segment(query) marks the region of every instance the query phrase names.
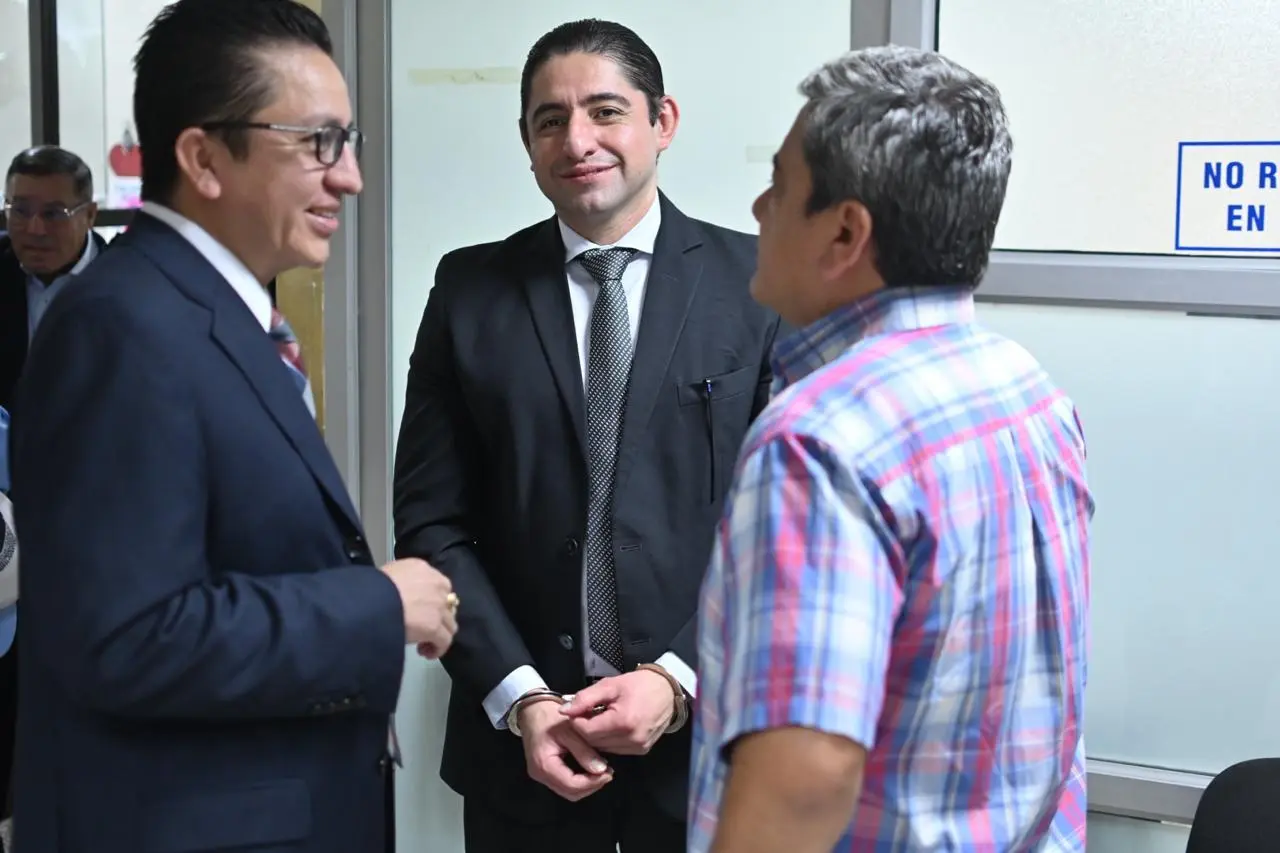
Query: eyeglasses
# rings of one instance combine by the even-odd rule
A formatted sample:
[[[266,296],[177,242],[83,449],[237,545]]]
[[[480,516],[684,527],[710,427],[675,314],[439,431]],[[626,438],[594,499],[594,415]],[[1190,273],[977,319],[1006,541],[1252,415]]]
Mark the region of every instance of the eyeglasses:
[[[291,133],[306,134],[306,138],[314,141],[316,159],[324,166],[332,166],[338,162],[346,146],[350,145],[355,156],[359,158],[365,134],[353,126],[343,127],[337,125],[315,126],[300,126],[272,123],[225,121],[202,124],[201,128],[205,130],[236,129],[249,129],[270,130]]]
[[[48,205],[38,210],[29,204],[8,202],[4,204],[3,208],[7,221],[11,224],[25,224],[38,218],[50,225],[66,223],[77,213],[91,205],[92,201],[84,201],[70,208],[60,205]]]

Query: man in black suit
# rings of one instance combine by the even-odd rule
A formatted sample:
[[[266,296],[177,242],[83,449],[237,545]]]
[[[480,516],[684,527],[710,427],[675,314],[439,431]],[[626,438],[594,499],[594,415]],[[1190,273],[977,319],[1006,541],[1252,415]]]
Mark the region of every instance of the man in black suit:
[[[453,251],[440,262],[412,357],[395,470],[396,554],[426,558],[448,575],[466,604],[457,641],[443,661],[453,683],[441,776],[465,798],[465,842],[470,853],[549,848],[579,852],[684,850],[689,740],[685,721],[697,691],[693,669],[695,606],[717,516],[743,434],[767,399],[771,376],[767,356],[778,320],[750,300],[748,287],[755,263],[755,238],[686,217],[657,188],[657,160],[675,136],[679,109],[664,91],[659,60],[635,33],[615,23],[582,21],[560,26],[537,41],[522,76],[520,129],[538,184],[557,214],[502,241]]]
[[[10,411],[14,389],[25,365],[30,339],[53,298],[105,248],[105,240],[92,230],[97,209],[93,201],[92,172],[80,156],[56,146],[37,146],[20,152],[9,162],[3,190],[6,233],[0,236],[0,410]],[[17,705],[17,604],[0,607],[0,810],[8,816]]]
[[[264,284],[287,269],[324,263],[343,197],[362,190],[349,98],[321,18],[293,0],[177,0],[151,24],[137,56],[134,111],[144,152],[143,207],[130,229],[53,301],[32,343],[13,412],[13,494],[23,567],[20,580],[23,634],[14,828],[17,849],[87,853],[250,849],[329,853],[391,849],[386,822],[392,752],[388,720],[396,705],[406,642],[439,655],[452,639],[457,603],[447,578],[416,559],[376,568],[349,496],[303,396],[308,381],[294,341],[271,304]]]

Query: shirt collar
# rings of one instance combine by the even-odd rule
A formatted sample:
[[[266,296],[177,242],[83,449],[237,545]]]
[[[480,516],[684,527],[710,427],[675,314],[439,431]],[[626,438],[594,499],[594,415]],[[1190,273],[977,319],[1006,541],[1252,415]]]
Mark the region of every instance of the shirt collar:
[[[266,289],[247,268],[244,263],[200,226],[170,208],[148,200],[142,206],[141,211],[159,220],[175,230],[197,250],[233,288],[249,308],[264,330],[270,330],[272,307],[270,296]]]
[[[77,262],[66,272],[56,278],[46,286],[37,276],[25,270],[28,280],[42,287],[51,287],[66,278],[78,275],[97,257],[98,249],[96,241],[91,231],[86,237],[86,244]]]
[[[877,334],[917,330],[931,327],[972,323],[976,317],[972,290],[953,287],[915,287],[911,288],[883,288],[840,308],[790,335],[775,345],[772,368],[781,388],[794,383],[838,358],[859,341]]]
[[[642,254],[653,255],[657,236],[661,222],[660,204],[655,193],[654,200],[643,218],[625,235],[617,242],[609,246],[602,246],[594,243],[578,234],[561,219],[556,218],[565,249],[565,262],[569,263],[588,249],[619,247],[633,249]]]
[[[69,273],[72,276],[80,274],[94,259],[98,253],[97,241],[94,238],[93,232],[89,232],[86,236],[86,244],[77,263],[73,266]]]

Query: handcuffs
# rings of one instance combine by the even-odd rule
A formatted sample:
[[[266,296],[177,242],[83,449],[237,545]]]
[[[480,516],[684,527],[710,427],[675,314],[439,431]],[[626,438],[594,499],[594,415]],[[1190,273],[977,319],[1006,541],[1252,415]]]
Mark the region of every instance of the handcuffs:
[[[636,671],[650,670],[664,677],[672,688],[674,708],[673,716],[664,733],[670,734],[680,730],[689,720],[689,711],[687,698],[683,688],[675,677],[658,664],[642,663],[636,666]],[[525,706],[543,701],[557,701],[564,705],[572,701],[575,694],[563,694],[548,688],[538,688],[523,695],[511,706],[506,716],[507,727],[516,737],[523,737],[519,725],[519,712]],[[606,710],[607,706],[598,704],[589,710],[591,717]]]

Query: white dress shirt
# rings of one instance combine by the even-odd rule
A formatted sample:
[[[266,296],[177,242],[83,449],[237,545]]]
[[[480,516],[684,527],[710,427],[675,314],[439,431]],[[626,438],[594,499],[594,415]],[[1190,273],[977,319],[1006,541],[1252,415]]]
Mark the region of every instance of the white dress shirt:
[[[639,323],[655,244],[661,221],[660,205],[655,198],[648,212],[623,238],[608,247],[595,244],[578,234],[562,221],[558,223],[565,249],[566,275],[580,364],[580,374],[586,391],[590,336],[590,315],[600,289],[598,284],[575,258],[590,249],[621,247],[636,250],[622,276],[633,348],[638,338]],[[513,704],[529,690],[546,688],[546,683],[532,666],[518,667],[485,697],[483,706],[493,725],[501,730],[507,727],[506,716]],[[605,677],[619,674],[617,670],[591,650],[587,611],[587,592],[584,548],[581,644],[587,676]],[[666,652],[657,660],[658,664],[672,674],[690,696],[696,695],[696,674],[692,668],[672,652]]]
[[[266,289],[237,257],[200,226],[175,211],[151,201],[143,203],[141,210],[170,226],[195,247],[200,253],[227,281],[250,309],[254,316],[265,331],[270,331],[273,308],[270,295]],[[302,393],[304,402],[314,417],[316,410],[312,387],[308,380]]]
[[[189,242],[226,280],[249,308],[265,332],[270,328],[272,309],[270,295],[244,263],[200,226],[169,208],[152,201],[146,201],[140,210],[168,225]]]

